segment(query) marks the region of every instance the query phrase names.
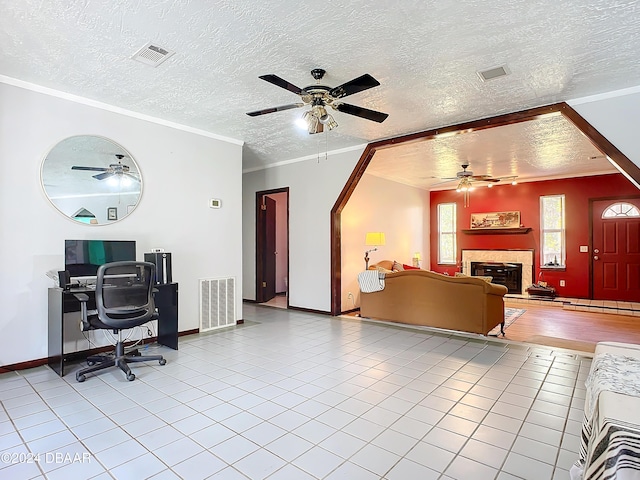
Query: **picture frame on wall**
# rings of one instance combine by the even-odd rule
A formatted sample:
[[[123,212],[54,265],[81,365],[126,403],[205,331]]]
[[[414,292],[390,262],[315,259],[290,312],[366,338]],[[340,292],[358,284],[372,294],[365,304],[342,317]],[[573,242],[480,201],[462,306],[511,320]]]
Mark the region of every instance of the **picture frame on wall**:
[[[114,221],[118,219],[117,212],[117,207],[108,207],[107,212],[107,220],[112,221]]]
[[[475,213],[471,214],[471,222],[470,229],[493,229],[516,228],[520,227],[520,211],[507,211],[505,212]]]

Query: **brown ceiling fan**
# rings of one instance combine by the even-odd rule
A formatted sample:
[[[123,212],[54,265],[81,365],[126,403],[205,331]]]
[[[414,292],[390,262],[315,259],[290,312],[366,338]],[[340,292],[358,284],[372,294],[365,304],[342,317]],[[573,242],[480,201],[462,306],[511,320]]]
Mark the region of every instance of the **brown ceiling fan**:
[[[365,74],[336,87],[330,87],[319,83],[327,71],[318,68],[311,71],[311,75],[316,79],[317,84],[301,88],[273,74],[264,75],[259,78],[300,96],[301,102],[290,104],[249,112],[246,114],[253,117],[285,110],[311,105],[311,109],[304,113],[303,118],[306,122],[310,134],[321,133],[325,126],[329,131],[339,125],[327,111],[327,106],[340,112],[359,117],[376,122],[381,123],[387,118],[388,114],[341,102],[340,99],[380,85],[378,81],[369,74]]]
[[[440,183],[445,183],[456,180],[459,180],[459,186],[467,187],[467,189],[472,186],[473,182],[484,182],[491,185],[504,180],[516,180],[517,175],[495,177],[487,174],[475,175],[473,171],[467,170],[469,168],[469,164],[461,164],[462,171],[457,172],[455,177],[441,178],[442,182]],[[459,188],[457,189],[463,192],[463,189]]]

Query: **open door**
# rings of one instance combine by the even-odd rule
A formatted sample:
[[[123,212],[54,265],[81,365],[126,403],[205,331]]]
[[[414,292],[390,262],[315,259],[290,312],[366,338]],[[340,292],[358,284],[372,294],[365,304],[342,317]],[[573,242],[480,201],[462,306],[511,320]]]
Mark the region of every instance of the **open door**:
[[[629,198],[621,200],[597,200],[593,202],[592,215],[592,284],[593,299],[600,300],[639,301],[640,294],[640,198]]]
[[[257,284],[256,295],[258,303],[266,302],[272,299],[276,293],[276,201],[262,194],[258,208],[257,223],[257,234],[258,238],[257,247]]]

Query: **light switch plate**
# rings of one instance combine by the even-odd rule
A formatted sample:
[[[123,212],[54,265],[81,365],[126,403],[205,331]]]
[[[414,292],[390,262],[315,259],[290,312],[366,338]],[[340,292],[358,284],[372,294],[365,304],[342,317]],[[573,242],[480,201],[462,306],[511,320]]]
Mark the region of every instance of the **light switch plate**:
[[[588,250],[588,246],[585,245],[581,245],[580,248],[580,252],[582,253],[586,253],[590,250]]]

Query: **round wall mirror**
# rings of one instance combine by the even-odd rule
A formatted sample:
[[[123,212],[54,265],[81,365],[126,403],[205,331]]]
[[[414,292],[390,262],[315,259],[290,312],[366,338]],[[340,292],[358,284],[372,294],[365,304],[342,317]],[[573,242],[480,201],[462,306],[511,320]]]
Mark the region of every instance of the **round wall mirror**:
[[[58,211],[74,221],[91,225],[100,225],[109,224],[122,219],[131,213],[139,203],[142,191],[142,178],[138,167],[131,155],[122,146],[111,140],[98,136],[82,135],[68,138],[56,144],[43,160],[41,171],[41,181],[45,194]]]

